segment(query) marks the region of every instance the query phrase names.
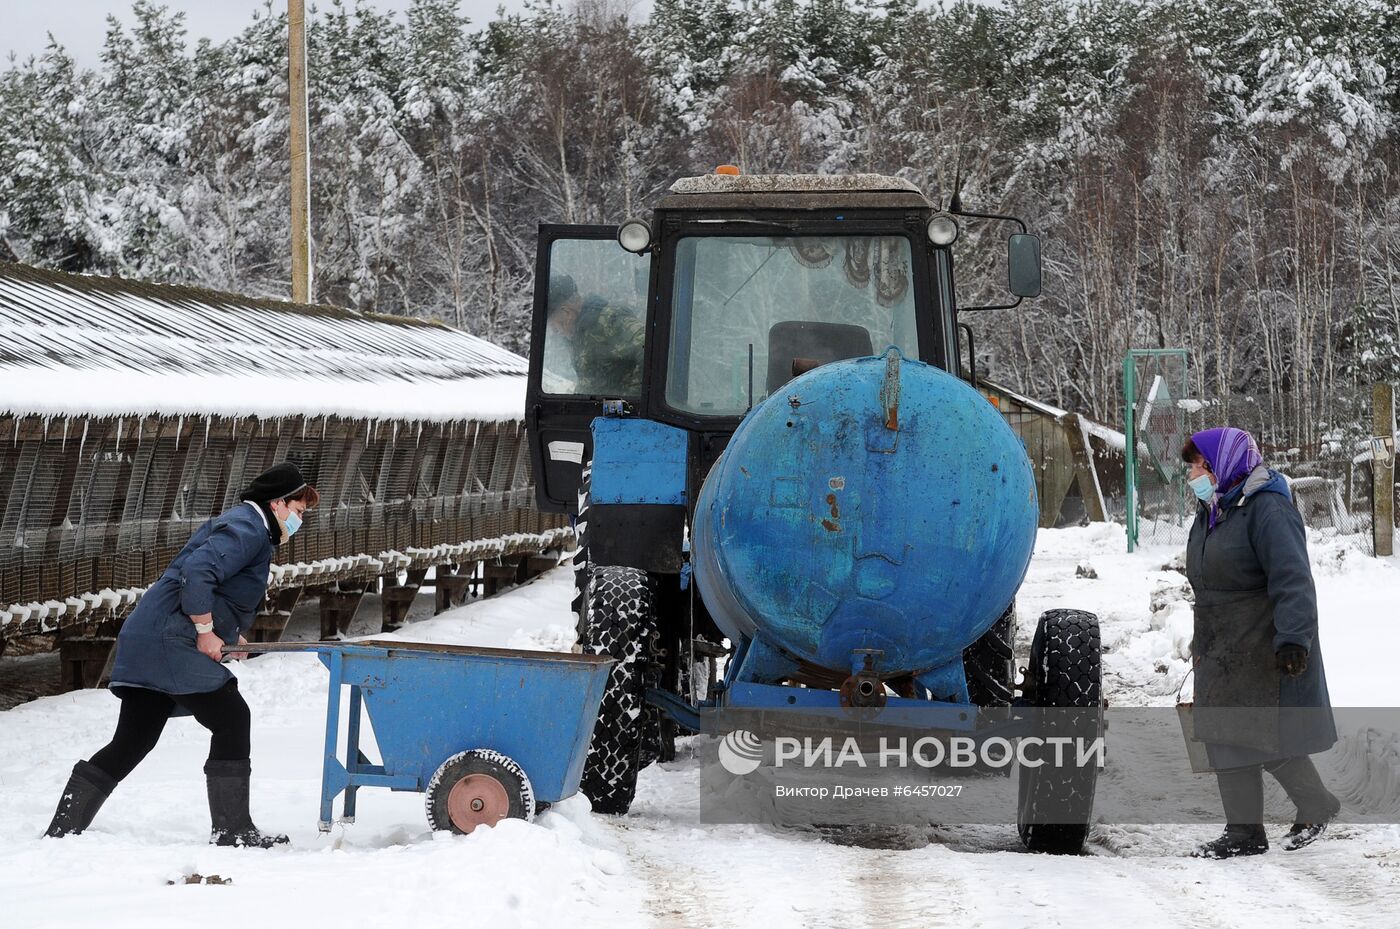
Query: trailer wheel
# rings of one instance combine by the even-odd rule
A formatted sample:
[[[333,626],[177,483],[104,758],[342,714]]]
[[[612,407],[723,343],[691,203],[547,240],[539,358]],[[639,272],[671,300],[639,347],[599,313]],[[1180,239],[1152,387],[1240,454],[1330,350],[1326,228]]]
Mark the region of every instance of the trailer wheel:
[[[607,655],[615,660],[605,689],[579,787],[590,800],[594,811],[603,813],[626,813],[631,805],[642,760],[642,741],[647,726],[643,695],[647,686],[656,632],[655,598],[649,577],[639,569],[612,566],[594,567],[590,570],[586,601],[586,621],[582,643],[585,654]]]
[[[536,812],[536,803],[529,778],[519,764],[507,756],[488,749],[474,749],[459,753],[443,762],[431,779],[425,793],[425,805],[429,824],[434,831],[447,830],[457,834],[469,834],[478,826],[493,826],[503,818],[532,820]]]
[[[1016,631],[1015,605],[1014,600],[988,631],[964,651],[963,658],[970,700],[973,705],[981,707],[1009,706],[1013,700],[1014,669],[1013,645]]]
[[[1036,734],[1045,737],[1062,736],[1096,738],[1102,731],[1100,630],[1097,616],[1080,610],[1057,609],[1042,614],[1031,646],[1029,675],[1032,683],[1032,706],[1054,709],[1084,708],[1084,714],[1052,714],[1038,721]],[[1078,766],[1071,759],[1063,767],[1047,763],[1038,767],[1022,766],[1019,771],[1017,828],[1023,844],[1032,851],[1056,854],[1079,854],[1089,833],[1098,769],[1094,764]]]

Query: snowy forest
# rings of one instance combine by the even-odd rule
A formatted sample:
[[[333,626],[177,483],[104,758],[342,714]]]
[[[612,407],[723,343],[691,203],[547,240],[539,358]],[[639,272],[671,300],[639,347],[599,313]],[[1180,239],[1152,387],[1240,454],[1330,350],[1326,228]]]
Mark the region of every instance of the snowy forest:
[[[487,23],[467,22],[453,0],[418,0],[405,17],[338,2],[320,6],[308,27],[316,300],[383,313],[433,316],[520,351],[526,345],[536,225],[541,222],[614,222],[645,211],[674,179],[733,162],[749,173],[870,171],[907,176],[945,206],[958,179],[965,209],[1018,213],[1044,239],[1045,294],[1017,310],[972,314],[982,371],[1008,385],[1108,423],[1121,422],[1121,360],[1128,347],[1188,347],[1193,391],[1202,398],[1258,397],[1274,440],[1311,448],[1358,412],[1349,401],[1374,380],[1400,380],[1400,14],[1391,0],[1008,0],[996,8],[966,1],[919,7],[911,0],[658,0],[644,21],[609,0],[585,0],[567,9],[541,2]],[[112,19],[99,64],[82,68],[56,43],[34,59],[8,61],[0,75],[0,260],[283,297],[289,292],[286,17],[271,3],[228,42],[192,41],[177,14],[137,1],[122,26]],[[970,228],[957,245],[963,304],[998,297],[1005,228]]]

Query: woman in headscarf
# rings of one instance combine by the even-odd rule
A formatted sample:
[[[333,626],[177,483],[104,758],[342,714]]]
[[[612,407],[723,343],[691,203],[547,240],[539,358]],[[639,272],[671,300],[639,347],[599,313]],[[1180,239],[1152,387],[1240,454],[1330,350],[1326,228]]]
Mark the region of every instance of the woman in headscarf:
[[[1327,750],[1337,741],[1319,643],[1316,597],[1307,551],[1304,526],[1285,477],[1264,466],[1255,440],[1244,430],[1226,427],[1194,433],[1181,452],[1190,469],[1188,480],[1200,503],[1188,540],[1187,575],[1194,592],[1195,735],[1205,743],[1217,778],[1227,823],[1223,835],[1195,851],[1197,857],[1223,858],[1264,853],[1270,847],[1263,823],[1263,770],[1267,770],[1281,785],[1297,808],[1296,821],[1284,838],[1285,850],[1297,849],[1315,840],[1340,810],[1340,801],[1326,789],[1308,755]]]
[[[294,464],[285,461],[260,474],[240,496],[241,502],[200,527],[123,623],[117,642],[110,689],[122,702],[112,742],[73,769],[46,835],[56,838],[86,830],[111,792],[153,750],[170,716],[191,715],[211,732],[210,752],[204,768],[212,824],[211,843],[268,848],[288,841],[286,836],[262,833],[252,822],[249,810],[250,750],[250,711],[237,688],[237,678],[221,664],[224,649],[242,645],[266,593],[273,550],[298,530],[305,510],[318,504],[319,495]]]

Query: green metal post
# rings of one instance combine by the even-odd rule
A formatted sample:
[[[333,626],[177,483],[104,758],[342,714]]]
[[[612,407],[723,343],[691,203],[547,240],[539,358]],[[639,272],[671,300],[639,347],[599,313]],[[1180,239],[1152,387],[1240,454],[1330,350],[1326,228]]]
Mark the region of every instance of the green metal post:
[[[1137,540],[1136,482],[1135,397],[1135,357],[1131,350],[1124,358],[1123,367],[1125,406],[1125,451],[1126,519],[1127,551],[1132,554]]]

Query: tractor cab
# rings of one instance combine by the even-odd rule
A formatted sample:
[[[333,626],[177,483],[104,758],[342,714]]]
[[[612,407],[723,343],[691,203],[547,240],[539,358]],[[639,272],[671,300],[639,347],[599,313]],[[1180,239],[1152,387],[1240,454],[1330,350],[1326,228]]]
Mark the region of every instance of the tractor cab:
[[[950,245],[957,239],[959,216],[939,211],[910,181],[887,176],[751,176],[721,173],[677,180],[649,218],[620,225],[541,225],[539,238],[527,408],[539,504],[545,510],[576,512],[582,467],[592,456],[591,422],[608,410],[679,428],[692,436],[689,498],[745,414],[796,376],[831,361],[881,354],[888,348],[956,373],[960,370]],[[1012,291],[1029,296],[1039,292],[1039,247],[1032,236],[1013,236]]]

